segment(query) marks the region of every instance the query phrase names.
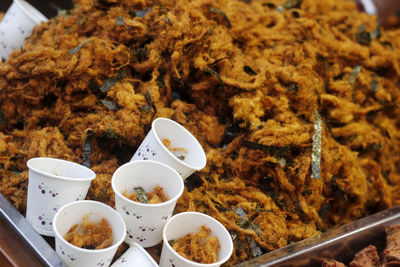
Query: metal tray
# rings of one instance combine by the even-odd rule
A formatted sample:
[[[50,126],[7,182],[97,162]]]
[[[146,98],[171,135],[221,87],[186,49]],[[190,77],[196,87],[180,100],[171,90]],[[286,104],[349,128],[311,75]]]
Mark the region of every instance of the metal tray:
[[[33,228],[26,220],[8,201],[0,192],[0,220],[4,221],[15,234],[17,236],[25,243],[27,247],[42,264],[44,266],[54,267],[55,266],[61,267],[65,266],[62,261],[53,249],[49,244],[40,234],[36,232]]]
[[[364,248],[369,245],[376,245],[379,254],[384,249],[386,241],[385,228],[391,225],[400,224],[400,206],[383,211],[356,221],[338,228],[328,231],[318,236],[301,241],[280,249],[265,254],[237,265],[235,267],[275,266],[285,267],[320,266],[323,258],[334,259],[346,264],[352,260],[355,254]]]
[[[400,224],[400,206],[383,211],[335,229],[326,232],[318,236],[301,241],[241,263],[234,267],[278,266],[283,267],[321,266],[321,260],[324,258],[335,259],[347,264],[353,259],[355,253],[369,245],[375,245],[380,253],[385,248],[385,228],[391,225]],[[17,235],[22,238],[30,249],[43,264],[45,266],[65,266],[53,249],[45,239],[35,231],[20,213],[6,200],[4,196],[0,192],[0,219],[6,221]]]

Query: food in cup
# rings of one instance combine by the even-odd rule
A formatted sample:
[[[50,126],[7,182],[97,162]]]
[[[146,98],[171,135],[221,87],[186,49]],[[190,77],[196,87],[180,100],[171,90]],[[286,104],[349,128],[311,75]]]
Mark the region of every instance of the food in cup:
[[[137,187],[135,187],[132,193],[129,193],[125,190],[123,194],[125,197],[133,201],[140,202],[146,204],[155,204],[164,202],[169,200],[168,196],[164,193],[164,188],[160,186],[156,185],[158,186],[155,186],[152,192],[146,192],[141,186]]]
[[[201,145],[195,137],[183,126],[174,120],[164,117],[160,117],[152,121],[151,128],[131,159],[131,161],[144,160],[151,160],[161,162],[167,164],[177,171],[182,178],[184,180],[195,172],[203,169],[206,165],[207,159],[204,151]]]
[[[397,104],[390,101],[397,99],[396,83],[398,78],[398,43],[394,34],[383,30],[380,39],[371,39],[371,46],[359,44],[357,36],[367,36],[378,27],[371,18],[361,14],[349,5],[350,1],[297,1],[296,7],[281,9],[285,1],[273,0],[263,5],[258,1],[214,1],[212,7],[226,13],[228,18],[235,14],[231,29],[226,28],[224,18],[211,12],[205,4],[201,10],[191,8],[200,1],[163,1],[166,11],[146,2],[146,18],[133,17],[140,27],[132,27],[127,24],[128,11],[134,12],[142,7],[133,1],[123,1],[124,5],[77,5],[68,16],[55,20],[36,32],[28,44],[30,49],[16,52],[2,70],[2,106],[5,140],[8,147],[1,162],[10,168],[4,170],[2,189],[15,206],[24,212],[26,187],[22,186],[27,178],[25,173],[17,174],[28,154],[53,153],[65,157],[81,157],[85,129],[93,127],[95,135],[92,139],[91,163],[102,175],[94,182],[88,197],[111,204],[113,200],[113,193],[106,179],[126,155],[125,146],[137,147],[154,117],[168,116],[182,123],[196,135],[206,150],[210,163],[206,170],[188,181],[194,190],[187,190],[177,205],[179,212],[194,209],[199,212],[214,209],[213,216],[232,220],[228,230],[237,229],[236,248],[243,257],[232,257],[232,264],[248,259],[256,252],[279,248],[295,241],[310,237],[328,229],[356,220],[373,212],[398,204],[399,170],[395,168],[399,150]],[[323,126],[321,172],[321,179],[310,179],[310,143],[313,131],[312,115],[314,107],[322,111]],[[259,212],[255,222],[273,222],[277,224],[258,223],[259,242],[254,242],[255,230],[241,227],[240,216],[231,211],[241,204],[262,203],[261,207],[251,207],[273,212]],[[118,110],[108,110],[103,100],[113,101]],[[78,18],[87,18],[88,24],[69,28],[68,25],[77,25]],[[257,211],[248,208],[246,218],[252,218]],[[51,39],[63,40],[55,50]],[[185,45],[196,32],[199,40]],[[22,152],[10,159],[12,148]],[[232,192],[239,194],[238,201],[232,201]],[[171,32],[182,34],[186,39],[178,38]],[[197,14],[196,19],[178,23]],[[220,184],[203,182],[210,178]],[[35,62],[41,63],[37,67],[29,68]],[[359,30],[360,25],[366,25],[365,30]],[[131,72],[125,75],[124,66]],[[106,99],[102,91],[108,90]]]
[[[70,267],[88,267],[109,266],[117,251],[125,239],[127,232],[126,225],[122,218],[116,210],[110,206],[100,202],[89,200],[80,200],[66,204],[59,209],[55,215],[53,221],[53,227],[55,235],[55,242],[54,246],[57,254],[66,265]],[[100,222],[104,217],[112,231],[108,230],[104,239],[99,241],[98,244],[92,244],[88,247],[89,243],[86,243],[87,248],[103,247],[102,249],[88,249],[82,248],[70,243],[64,238],[73,225],[82,225],[82,221],[99,223],[103,226]],[[104,231],[104,227],[99,227],[99,230]]]
[[[52,221],[55,214],[60,208],[66,204],[74,201],[81,200],[85,198],[92,180],[96,177],[96,173],[84,166],[70,161],[53,158],[40,157],[29,159],[26,164],[29,168],[29,172],[26,219],[34,228],[39,234],[50,236],[54,236]]]
[[[182,154],[188,154],[188,150],[186,148],[182,147],[175,147],[171,146],[171,142],[170,139],[167,138],[163,138],[162,141],[163,145],[172,153],[179,159],[181,160],[185,160],[185,155]],[[181,155],[176,155],[176,153],[178,153]]]
[[[165,224],[172,215],[177,201],[184,191],[184,183],[181,177],[172,167],[160,162],[149,160],[140,160],[136,161],[131,161],[121,166],[114,172],[111,183],[115,196],[115,205],[117,212],[121,215],[125,222],[127,227],[127,236],[125,242],[131,245],[135,242],[139,243],[143,247],[150,247],[159,243],[162,239],[162,230]],[[146,205],[142,203],[147,201],[142,199],[143,202],[139,201],[133,201],[127,198],[127,190],[135,189],[141,199],[146,197],[148,202]],[[149,200],[146,191],[155,190],[158,194],[157,198],[166,200],[156,204],[150,204],[155,200]],[[169,197],[167,200],[160,193],[165,191],[164,195]]]
[[[90,249],[103,249],[111,246],[113,242],[113,233],[111,228],[107,219],[103,218],[98,222],[91,221],[89,218],[89,214],[83,217],[83,218],[80,224],[74,224],[68,231],[64,236],[64,239],[73,245],[81,248]]]
[[[189,233],[182,237],[177,239],[169,240],[169,243],[174,250],[182,256],[187,259],[195,262],[205,264],[209,264],[214,263],[218,261],[218,254],[221,247],[218,238],[215,236],[211,236],[211,231],[206,225],[202,225],[199,230],[195,233]]]

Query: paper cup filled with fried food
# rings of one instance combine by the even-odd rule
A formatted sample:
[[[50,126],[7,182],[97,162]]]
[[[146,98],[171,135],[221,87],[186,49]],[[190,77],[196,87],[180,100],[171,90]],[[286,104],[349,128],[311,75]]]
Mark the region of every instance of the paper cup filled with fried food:
[[[43,235],[54,236],[52,224],[53,218],[59,208],[68,203],[73,201],[85,199],[87,193],[92,180],[96,177],[95,173],[87,167],[65,160],[41,157],[28,160],[27,164],[29,172],[26,219],[36,231]]]
[[[73,202],[65,205],[57,212],[54,218],[53,224],[55,235],[55,248],[57,253],[67,266],[109,266],[119,245],[124,241],[126,234],[126,226],[121,216],[111,207],[100,202],[85,200]]]
[[[162,230],[167,220],[171,217],[178,199],[182,195],[184,188],[184,184],[182,179],[178,173],[172,168],[164,163],[148,160],[128,162],[117,169],[113,175],[112,180],[112,185],[115,195],[115,202],[116,208],[126,222],[127,228],[126,242],[129,244],[136,242],[145,247],[151,247],[161,242],[162,238]]]
[[[152,128],[145,138],[132,158],[131,161],[136,160],[147,160],[149,159],[162,162],[172,167],[185,179],[190,176],[194,172],[203,169],[206,164],[206,156],[202,147],[195,137],[186,129],[181,125],[174,121],[167,118],[157,118],[152,123]]]
[[[46,22],[49,20],[47,18],[31,5],[27,2],[23,0],[14,0],[12,4],[6,13],[4,17],[0,22],[0,55],[2,59],[7,59],[10,53],[14,50],[22,46],[24,42],[25,38],[29,37],[34,27],[38,25],[42,22]]]
[[[173,266],[177,267],[198,266],[203,266],[214,267],[219,266],[229,259],[233,250],[233,243],[230,234],[222,224],[210,216],[196,212],[183,212],[172,217],[167,222],[163,231],[163,245],[160,262],[160,267]]]

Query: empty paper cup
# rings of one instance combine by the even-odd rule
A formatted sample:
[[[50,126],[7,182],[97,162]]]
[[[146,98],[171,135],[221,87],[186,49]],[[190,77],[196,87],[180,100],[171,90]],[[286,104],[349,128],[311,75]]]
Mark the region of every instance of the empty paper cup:
[[[128,267],[132,266],[143,267],[158,267],[158,265],[148,252],[138,244],[137,243],[133,243],[131,247],[121,256],[112,264],[112,267],[119,267],[124,266]]]
[[[182,194],[184,189],[184,184],[182,179],[176,171],[165,164],[148,160],[150,161],[135,161],[126,163],[117,169],[113,175],[112,180],[112,187],[115,193],[115,202],[116,208],[123,218],[127,226],[127,236],[125,241],[129,244],[139,243],[143,247],[150,247],[159,243],[162,239],[162,230],[167,220],[171,217],[177,201]],[[124,192],[130,193],[134,193],[134,188],[141,187],[147,192],[152,192],[155,186],[159,186],[163,189],[166,196],[168,196],[168,200],[164,202],[155,204],[148,204],[134,201],[124,196]]]
[[[67,266],[85,267],[98,266],[109,266],[116,252],[119,245],[121,245],[125,238],[126,232],[126,227],[124,222],[120,215],[111,207],[96,201],[83,200],[69,203],[65,205],[58,211],[54,217],[53,225],[55,236],[55,248],[56,252]],[[112,244],[108,247],[100,249],[87,249],[78,247],[66,241],[64,237],[71,228],[76,224],[80,224],[85,216],[89,216],[89,221],[98,222],[103,218],[105,218],[112,230],[113,240]]]
[[[36,231],[43,235],[54,236],[52,224],[53,218],[58,209],[67,203],[85,198],[91,182],[96,176],[93,171],[79,164],[64,160],[49,158],[34,158],[27,161],[27,165],[29,169],[29,176],[27,200],[27,207],[26,218]]]
[[[233,243],[230,234],[222,224],[210,216],[196,212],[185,212],[172,216],[167,222],[163,231],[163,245],[159,267],[173,266],[178,267],[216,267],[226,262],[231,256],[233,249]],[[220,248],[218,256],[218,261],[214,263],[203,264],[188,260],[176,252],[169,243],[170,241],[179,239],[190,233],[194,233],[198,232],[202,224],[211,230],[211,236],[216,236],[218,239],[220,244]]]
[[[25,38],[29,37],[34,27],[42,22],[48,22],[47,18],[27,2],[23,0],[14,0],[12,4],[8,10],[0,23],[0,55],[2,59],[7,59],[10,53],[14,50],[19,48],[23,45]]]
[[[157,118],[152,123],[152,128],[145,138],[132,158],[131,161],[136,160],[152,160],[162,162],[172,167],[185,179],[194,172],[203,169],[206,164],[206,156],[204,151],[195,137],[186,129],[175,121],[165,118]],[[168,147],[164,145],[168,143]]]

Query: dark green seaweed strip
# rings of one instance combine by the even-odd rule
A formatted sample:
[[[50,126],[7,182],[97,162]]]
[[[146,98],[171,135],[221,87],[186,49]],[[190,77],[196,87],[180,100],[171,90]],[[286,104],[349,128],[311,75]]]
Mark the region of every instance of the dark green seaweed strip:
[[[116,103],[102,99],[103,100],[100,100],[103,105],[107,107],[108,111],[109,110],[115,111],[119,109],[118,105]]]
[[[226,23],[227,24],[227,28],[231,28],[232,27],[231,23],[229,19],[223,11],[222,13],[222,11],[211,6],[209,6],[209,10],[214,13],[220,15]]]
[[[136,187],[135,186],[134,191],[138,199],[141,203],[148,203],[148,199],[145,191],[142,187]]]
[[[122,69],[118,71],[115,76],[109,79],[99,88],[101,92],[106,93],[118,82],[125,78],[125,77],[129,75],[129,71],[126,69]]]
[[[357,78],[359,73],[361,70],[362,66],[358,65],[354,67],[351,74],[350,75],[349,80],[350,84],[354,84]]]
[[[94,137],[94,133],[92,130],[88,130],[86,135],[87,135],[84,145],[83,149],[82,158],[82,165],[88,168],[90,168],[91,167],[90,158],[92,150],[91,150],[93,135]]]
[[[311,165],[312,173],[311,178],[318,179],[320,178],[320,169],[321,157],[322,135],[322,120],[320,115],[318,111],[314,110],[314,133],[312,139],[313,140],[312,147],[312,158]]]
[[[273,156],[279,158],[284,158],[288,156],[292,153],[292,147],[286,146],[280,146],[270,145],[272,146],[257,143],[246,140],[243,140],[242,143],[243,146],[249,149],[258,150],[260,150]]]

